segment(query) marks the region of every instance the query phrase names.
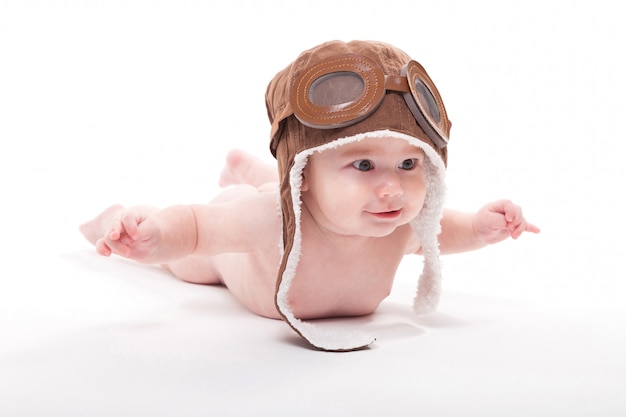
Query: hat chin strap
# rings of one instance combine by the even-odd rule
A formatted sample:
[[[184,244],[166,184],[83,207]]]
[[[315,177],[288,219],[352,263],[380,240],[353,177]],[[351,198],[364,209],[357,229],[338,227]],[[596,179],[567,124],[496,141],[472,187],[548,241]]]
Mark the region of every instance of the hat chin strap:
[[[411,223],[422,245],[422,251],[424,258],[424,268],[418,283],[418,289],[413,306],[415,312],[419,314],[429,313],[436,309],[441,291],[441,273],[438,256],[439,252],[437,236],[440,232],[440,221],[442,213],[445,190],[444,180],[445,166],[437,153],[418,139],[404,134],[387,130],[382,130],[340,139],[320,146],[302,151],[294,157],[294,164],[290,172],[290,181],[292,205],[294,211],[295,229],[292,235],[286,236],[293,239],[291,249],[283,254],[283,260],[278,278],[275,300],[277,308],[283,319],[303,338],[314,347],[319,350],[339,352],[359,350],[366,348],[377,340],[374,335],[358,331],[345,331],[345,329],[323,329],[309,322],[303,321],[295,317],[288,300],[288,292],[296,273],[300,255],[302,239],[300,223],[301,219],[301,197],[302,173],[309,157],[312,153],[338,147],[347,143],[360,141],[367,137],[393,137],[403,139],[424,150],[428,158],[425,165],[427,193],[424,205],[420,213]]]

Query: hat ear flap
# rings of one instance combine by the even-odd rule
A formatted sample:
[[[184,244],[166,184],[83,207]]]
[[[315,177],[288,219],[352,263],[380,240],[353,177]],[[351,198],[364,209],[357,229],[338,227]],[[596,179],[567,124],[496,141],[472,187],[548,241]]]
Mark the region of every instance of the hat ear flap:
[[[296,274],[301,252],[302,243],[301,224],[301,196],[303,181],[303,173],[308,160],[314,149],[308,149],[295,155],[281,184],[281,205],[283,216],[283,255],[276,282],[275,305],[283,320],[297,333],[314,347],[319,350],[332,351],[350,351],[364,349],[376,340],[374,336],[363,332],[347,332],[337,329],[323,329],[311,323],[296,318],[289,303],[288,293]]]
[[[435,311],[439,302],[441,291],[441,267],[439,259],[439,245],[438,236],[441,231],[441,221],[446,190],[445,183],[445,168],[443,160],[431,148],[427,152],[428,157],[425,164],[425,168],[427,193],[424,205],[420,213],[410,224],[421,242],[424,261],[423,271],[419,278],[417,293],[413,303],[414,311],[418,314],[427,314]]]
[[[304,169],[301,175],[301,187],[300,191],[303,192],[305,192],[309,190],[309,187],[306,172],[305,174],[306,168]]]

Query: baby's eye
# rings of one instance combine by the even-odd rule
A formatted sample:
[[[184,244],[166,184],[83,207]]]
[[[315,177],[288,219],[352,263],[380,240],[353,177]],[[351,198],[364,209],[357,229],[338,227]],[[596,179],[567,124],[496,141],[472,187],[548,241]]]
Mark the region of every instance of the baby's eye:
[[[365,160],[360,160],[356,161],[352,164],[354,168],[355,168],[361,171],[368,171],[374,168],[374,165],[372,161],[364,159]]]
[[[412,159],[407,159],[402,162],[399,166],[400,169],[407,170],[411,170],[415,168],[418,164],[418,160],[415,158],[410,158]]]

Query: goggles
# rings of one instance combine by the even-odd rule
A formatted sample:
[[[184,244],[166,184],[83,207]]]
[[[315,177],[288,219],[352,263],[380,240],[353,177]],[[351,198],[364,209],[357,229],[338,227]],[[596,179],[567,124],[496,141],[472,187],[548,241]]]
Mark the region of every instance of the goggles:
[[[380,106],[387,92],[401,93],[409,109],[420,127],[432,142],[441,149],[447,145],[450,125],[443,103],[438,91],[424,69],[418,62],[411,60],[403,67],[399,76],[385,75],[382,67],[372,59],[357,54],[347,54],[330,58],[308,68],[296,77],[290,92],[290,101],[294,115],[303,125],[318,129],[331,129],[349,126],[364,120]]]

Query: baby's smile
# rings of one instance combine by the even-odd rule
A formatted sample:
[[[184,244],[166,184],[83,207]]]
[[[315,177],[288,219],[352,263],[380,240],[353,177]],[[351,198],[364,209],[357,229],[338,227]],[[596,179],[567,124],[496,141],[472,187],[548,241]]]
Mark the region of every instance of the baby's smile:
[[[368,213],[379,219],[386,220],[394,220],[400,217],[402,213],[402,209],[398,209],[398,210],[385,211],[375,212],[370,212]]]

